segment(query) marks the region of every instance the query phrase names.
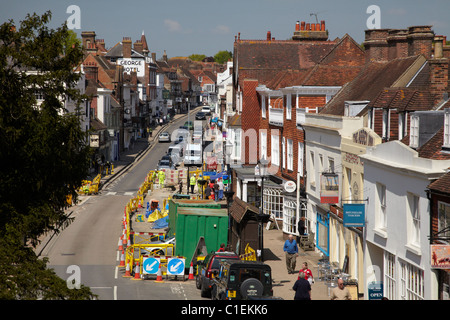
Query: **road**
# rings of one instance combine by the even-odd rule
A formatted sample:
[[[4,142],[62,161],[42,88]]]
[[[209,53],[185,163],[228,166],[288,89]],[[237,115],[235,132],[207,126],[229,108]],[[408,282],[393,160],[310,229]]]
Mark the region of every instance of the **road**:
[[[193,281],[170,281],[163,283],[157,283],[151,280],[137,281],[122,277],[123,268],[117,268],[119,259],[118,240],[122,233],[122,220],[125,206],[129,200],[137,191],[149,171],[156,168],[158,161],[167,150],[169,143],[155,143],[149,150],[124,173],[103,187],[98,195],[83,197],[83,202],[74,207],[71,216],[76,220],[58,235],[53,237],[42,250],[41,255],[49,258],[49,265],[63,280],[79,273],[74,273],[68,266],[75,266],[79,268],[80,282],[84,285],[90,287],[100,300],[155,300],[202,299]],[[169,132],[180,126],[187,120],[187,116],[175,121],[167,128]],[[194,112],[191,111],[191,121],[194,117]]]

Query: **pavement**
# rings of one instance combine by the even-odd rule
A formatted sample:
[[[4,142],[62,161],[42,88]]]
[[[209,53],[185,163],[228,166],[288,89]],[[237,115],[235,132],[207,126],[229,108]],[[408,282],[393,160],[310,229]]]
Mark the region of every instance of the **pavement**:
[[[285,257],[283,247],[286,237],[281,229],[273,228],[269,230],[264,229],[263,235],[264,239],[264,262],[270,266],[272,270],[273,286],[274,296],[279,297],[285,300],[293,300],[295,293],[292,288],[298,276],[298,272],[301,267],[303,262],[307,262],[316,281],[312,284],[311,297],[312,300],[329,300],[329,289],[324,281],[319,280],[318,275],[318,263],[322,256],[321,252],[313,251],[303,251],[300,247],[296,263],[296,274],[288,274],[286,266]],[[114,161],[114,174],[102,177],[101,185],[105,185],[123,173],[148,150],[157,142],[158,134],[167,127],[170,123],[156,126],[153,130],[152,137],[142,138],[137,140],[132,148],[121,153],[119,161]],[[152,194],[152,198],[163,200],[173,193],[171,189],[164,188],[162,189],[155,189]],[[178,114],[170,121],[174,121],[188,114]]]

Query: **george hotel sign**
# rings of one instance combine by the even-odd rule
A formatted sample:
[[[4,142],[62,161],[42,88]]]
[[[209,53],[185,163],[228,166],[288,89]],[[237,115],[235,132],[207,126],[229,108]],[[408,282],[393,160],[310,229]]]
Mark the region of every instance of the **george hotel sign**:
[[[136,72],[138,77],[144,77],[145,75],[145,64],[144,59],[138,58],[140,59],[132,58],[118,58],[117,61],[117,65],[119,65],[123,66],[124,73],[127,73]]]

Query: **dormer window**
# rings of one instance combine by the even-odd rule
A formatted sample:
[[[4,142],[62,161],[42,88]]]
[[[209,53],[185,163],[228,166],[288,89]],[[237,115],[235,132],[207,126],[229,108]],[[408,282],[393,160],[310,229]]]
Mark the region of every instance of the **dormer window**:
[[[419,117],[415,115],[411,115],[410,126],[410,142],[409,146],[413,148],[417,148],[419,144]]]

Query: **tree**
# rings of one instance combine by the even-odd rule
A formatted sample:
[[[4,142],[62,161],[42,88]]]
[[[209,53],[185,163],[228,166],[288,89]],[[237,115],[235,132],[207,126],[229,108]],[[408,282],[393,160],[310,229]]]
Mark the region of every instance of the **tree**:
[[[81,129],[78,115],[66,113],[63,100],[69,98],[79,104],[85,99],[75,87],[80,75],[74,71],[82,58],[82,50],[79,42],[73,40],[73,35],[65,24],[55,30],[47,28],[52,12],[47,12],[41,16],[28,14],[18,27],[11,20],[0,25],[0,113],[0,180],[0,299],[90,299],[94,297],[89,288],[83,286],[78,290],[70,290],[64,281],[46,267],[48,261],[37,256],[35,252],[40,236],[51,231],[58,232],[73,221],[64,213],[67,195],[77,196],[76,190],[88,173],[90,152],[85,133]],[[36,94],[43,98],[41,105],[37,104]]]
[[[202,61],[206,56],[203,54],[191,54],[188,58],[193,61]]]
[[[232,59],[232,52],[228,51],[218,51],[214,57],[215,62],[220,63],[218,64],[223,64],[227,62],[228,60]]]

